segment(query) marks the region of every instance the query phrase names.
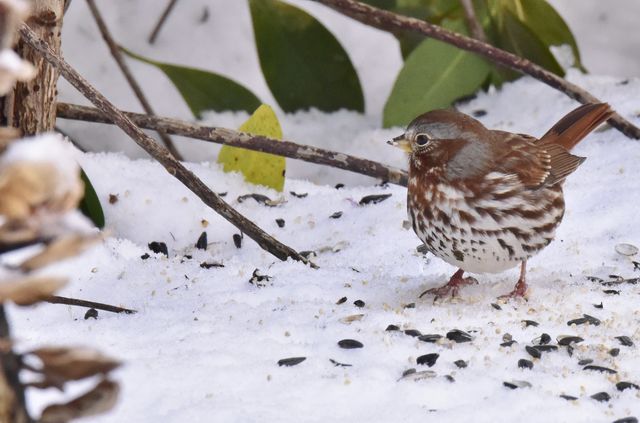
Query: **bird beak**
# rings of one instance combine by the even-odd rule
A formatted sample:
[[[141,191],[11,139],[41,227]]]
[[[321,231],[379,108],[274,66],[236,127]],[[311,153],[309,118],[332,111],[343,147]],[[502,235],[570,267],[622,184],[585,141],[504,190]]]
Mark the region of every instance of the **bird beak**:
[[[387,144],[397,147],[401,149],[406,152],[410,153],[412,151],[410,142],[406,139],[405,138],[405,134],[396,137],[389,141],[387,141]]]

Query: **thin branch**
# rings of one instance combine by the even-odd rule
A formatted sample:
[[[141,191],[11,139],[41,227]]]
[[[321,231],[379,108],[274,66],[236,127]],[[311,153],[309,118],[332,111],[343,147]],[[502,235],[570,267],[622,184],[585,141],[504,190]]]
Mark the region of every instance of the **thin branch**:
[[[154,130],[159,129],[171,134],[258,151],[333,167],[365,175],[403,186],[407,186],[407,173],[403,170],[372,161],[336,152],[299,144],[288,141],[281,141],[222,128],[204,126],[194,123],[167,118],[150,116],[142,114],[124,112],[126,116],[141,128]],[[57,116],[60,118],[112,124],[113,120],[98,109],[84,106],[64,103],[57,103]]]
[[[43,301],[53,304],[62,304],[74,306],[79,306],[83,307],[92,308],[109,312],[118,313],[133,314],[137,313],[137,310],[129,309],[111,305],[107,304],[60,296],[50,296]]]
[[[264,249],[283,261],[290,258],[306,263],[310,263],[295,250],[277,240],[262,230],[258,226],[231,207],[206,185],[194,174],[172,156],[170,152],[147,135],[91,85],[72,67],[63,59],[53,52],[46,43],[39,38],[26,25],[22,24],[19,30],[21,38],[35,50],[39,52],[45,59],[59,70],[60,74],[96,106],[105,113],[126,133],[141,147],[161,164],[173,176],[179,180],[206,204],[256,242]]]
[[[145,112],[149,115],[156,115],[137,81],[133,76],[118,46],[115,42],[109,30],[96,5],[94,0],[87,0],[87,3],[101,34],[117,64],[141,105]],[[183,160],[170,137],[162,131],[158,131],[158,135],[166,146],[176,159]]]
[[[487,42],[487,38],[483,28],[476,15],[472,0],[460,0],[464,13],[466,22],[469,28],[472,37],[483,42]]]
[[[312,0],[326,5],[345,15],[365,24],[392,33],[401,30],[409,30],[452,45],[463,50],[469,51],[484,57],[494,62],[519,72],[529,75],[562,92],[571,98],[584,104],[602,102],[594,96],[580,87],[563,79],[528,60],[480,41],[461,35],[425,21],[400,15],[351,0]],[[614,127],[630,138],[640,139],[640,129],[615,112],[608,121],[610,125]]]
[[[149,44],[154,44],[157,37],[161,29],[170,13],[177,2],[177,0],[169,0],[169,2],[155,26],[151,34],[148,39]]]

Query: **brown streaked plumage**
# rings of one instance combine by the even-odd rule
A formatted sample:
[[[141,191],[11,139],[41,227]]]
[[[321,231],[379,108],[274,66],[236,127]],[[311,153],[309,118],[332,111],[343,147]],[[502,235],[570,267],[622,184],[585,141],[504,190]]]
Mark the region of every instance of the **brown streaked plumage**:
[[[477,282],[472,278],[463,278],[464,272],[481,273],[496,273],[520,265],[521,269],[520,277],[513,291],[503,297],[524,296],[527,288],[525,277],[527,259],[536,254],[551,242],[564,214],[563,182],[585,159],[568,152],[581,140],[609,117],[612,112],[607,104],[588,104],[579,107],[565,116],[539,139],[527,135],[487,129],[479,121],[456,111],[436,110],[423,114],[410,123],[405,133],[389,142],[410,152],[409,179],[407,209],[413,228],[428,250],[438,257],[459,268],[446,285],[424,292],[439,296],[457,295],[460,286]]]

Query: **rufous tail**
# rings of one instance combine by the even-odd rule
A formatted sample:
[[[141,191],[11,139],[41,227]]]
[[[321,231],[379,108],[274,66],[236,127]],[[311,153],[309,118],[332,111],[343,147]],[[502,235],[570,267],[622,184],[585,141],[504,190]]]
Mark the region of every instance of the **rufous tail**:
[[[607,103],[591,103],[582,105],[569,113],[557,122],[546,134],[542,136],[537,144],[542,145],[557,144],[569,151],[591,132],[610,117],[613,113],[610,107]]]

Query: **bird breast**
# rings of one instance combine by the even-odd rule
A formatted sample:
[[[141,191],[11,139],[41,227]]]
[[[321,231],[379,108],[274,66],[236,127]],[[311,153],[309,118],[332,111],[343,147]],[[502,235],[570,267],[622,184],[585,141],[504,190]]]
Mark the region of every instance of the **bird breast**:
[[[437,169],[431,169],[418,175],[411,175],[408,187],[408,215],[414,230],[430,252],[449,263],[472,273],[497,273],[513,267],[534,255],[550,243],[565,211],[561,186],[546,187],[535,190],[525,188],[516,176],[493,171],[480,178],[452,182],[440,177]]]

